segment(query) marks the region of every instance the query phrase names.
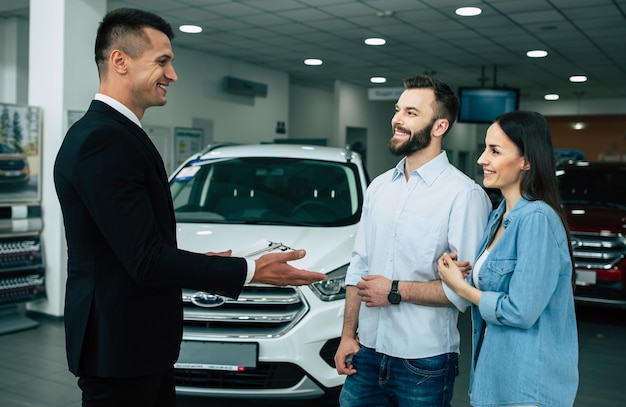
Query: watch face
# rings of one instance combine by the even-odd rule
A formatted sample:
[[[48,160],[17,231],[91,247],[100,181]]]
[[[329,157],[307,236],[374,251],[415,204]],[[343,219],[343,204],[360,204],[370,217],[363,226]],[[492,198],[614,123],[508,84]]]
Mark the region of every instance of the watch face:
[[[392,292],[388,294],[388,299],[391,304],[399,304],[401,301],[401,297],[399,293],[395,292]]]

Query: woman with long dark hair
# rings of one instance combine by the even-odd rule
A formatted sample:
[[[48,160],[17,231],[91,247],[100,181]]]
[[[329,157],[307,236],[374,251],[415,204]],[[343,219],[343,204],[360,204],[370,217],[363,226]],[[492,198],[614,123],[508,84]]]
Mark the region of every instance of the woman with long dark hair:
[[[465,277],[448,254],[444,254],[437,263],[441,279],[462,297],[472,303],[473,349],[469,394],[472,406],[573,406],[578,384],[578,339],[572,285],[574,270],[568,228],[562,211],[556,178],[554,154],[549,128],[545,119],[539,113],[519,111],[501,115],[487,130],[484,150],[477,163],[483,167],[485,187],[501,189],[504,200],[490,216],[472,271]]]

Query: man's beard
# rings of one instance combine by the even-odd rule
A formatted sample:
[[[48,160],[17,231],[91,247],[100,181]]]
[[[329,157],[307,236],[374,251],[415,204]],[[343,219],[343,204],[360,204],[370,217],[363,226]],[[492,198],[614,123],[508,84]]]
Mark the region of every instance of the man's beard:
[[[388,145],[389,151],[396,156],[407,156],[417,151],[423,150],[431,144],[431,137],[430,133],[435,121],[434,120],[420,130],[410,135],[409,139],[400,144],[394,143],[393,136]]]

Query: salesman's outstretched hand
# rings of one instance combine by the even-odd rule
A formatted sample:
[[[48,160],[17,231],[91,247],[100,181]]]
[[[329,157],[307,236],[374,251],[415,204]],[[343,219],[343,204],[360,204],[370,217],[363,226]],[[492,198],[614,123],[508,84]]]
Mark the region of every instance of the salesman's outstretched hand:
[[[318,281],[327,279],[326,274],[294,268],[286,262],[303,258],[306,254],[305,250],[293,250],[293,251],[277,253],[269,253],[262,256],[255,260],[256,266],[256,270],[251,283],[262,283],[280,286],[295,285],[293,286],[307,285]]]

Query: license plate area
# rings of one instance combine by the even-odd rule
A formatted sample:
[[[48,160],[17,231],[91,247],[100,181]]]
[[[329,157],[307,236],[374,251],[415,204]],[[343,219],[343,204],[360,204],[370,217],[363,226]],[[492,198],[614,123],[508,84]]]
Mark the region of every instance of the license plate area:
[[[586,286],[595,285],[597,281],[597,274],[595,271],[577,270],[576,271],[576,285],[582,286]]]
[[[197,369],[214,370],[237,371],[244,371],[256,368],[258,359],[258,343],[249,343],[193,341],[187,341],[183,340],[181,344],[181,350],[178,360],[175,365],[175,368],[184,369]]]

